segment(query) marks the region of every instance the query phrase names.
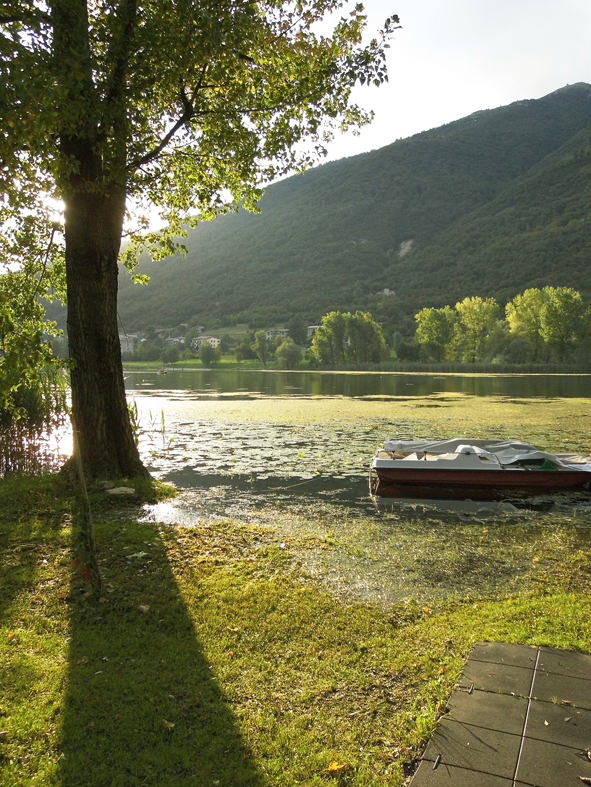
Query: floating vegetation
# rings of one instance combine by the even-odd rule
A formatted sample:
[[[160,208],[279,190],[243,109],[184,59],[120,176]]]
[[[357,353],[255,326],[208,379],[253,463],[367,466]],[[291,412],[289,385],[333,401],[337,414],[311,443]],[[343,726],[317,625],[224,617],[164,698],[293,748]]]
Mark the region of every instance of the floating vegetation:
[[[151,457],[151,471],[187,490],[172,503],[146,510],[146,517],[171,524],[196,525],[228,518],[238,525],[255,529],[270,542],[287,543],[304,573],[341,595],[386,604],[410,597],[428,601],[453,595],[512,593],[561,575],[559,567],[574,559],[591,533],[591,501],[584,496],[554,496],[527,503],[527,509],[508,505],[495,508],[438,509],[415,500],[386,511],[376,510],[367,493],[367,469],[375,448],[387,438],[436,439],[462,435],[522,439],[548,450],[589,452],[589,402],[584,399],[510,399],[499,396],[478,397],[442,394],[385,401],[341,397],[269,398],[262,400],[194,400],[177,391],[173,399],[157,398],[166,415],[167,431],[177,437],[174,446]],[[139,407],[156,407],[153,398],[138,397]],[[445,405],[444,409],[424,407],[435,402]],[[144,452],[154,450],[154,444],[145,443]]]

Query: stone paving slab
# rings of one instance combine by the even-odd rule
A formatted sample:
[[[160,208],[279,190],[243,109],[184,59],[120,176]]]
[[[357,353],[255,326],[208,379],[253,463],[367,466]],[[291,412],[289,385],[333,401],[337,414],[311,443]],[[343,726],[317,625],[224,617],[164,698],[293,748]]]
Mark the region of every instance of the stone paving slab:
[[[423,759],[434,763],[440,756],[443,763],[468,769],[476,766],[479,771],[506,778],[512,778],[521,742],[521,735],[513,735],[457,722],[444,718],[437,727],[436,735],[433,736],[427,746]]]
[[[503,693],[527,697],[530,691],[534,670],[534,665],[528,668],[487,662],[473,662],[469,660],[466,665],[459,686],[465,689],[473,685],[474,689],[495,693],[499,693],[499,687],[503,685]]]
[[[511,643],[491,642],[483,642],[475,645],[470,655],[470,661],[477,661],[494,662],[511,666],[526,667],[534,667],[536,661],[538,650],[535,646],[525,646]]]
[[[435,771],[431,762],[422,761],[413,780],[412,785],[420,783],[421,787],[513,787],[513,780],[500,777],[489,774],[456,767],[445,764],[440,764]]]
[[[517,784],[537,785],[545,787],[583,787],[583,783],[578,776],[591,777],[591,763],[584,754],[580,754],[581,750],[577,748],[571,748],[553,743],[525,738],[519,764],[517,778]]]
[[[591,680],[584,679],[551,673],[541,673],[536,673],[533,689],[533,695],[535,699],[558,704],[566,702],[570,702],[572,706],[591,710]]]
[[[531,702],[525,737],[546,741],[551,741],[583,750],[591,747],[591,711],[544,702]]]
[[[590,657],[586,655],[572,652],[567,652],[567,656],[565,659],[565,651],[541,647],[539,661],[538,659],[537,671],[568,675],[588,680],[591,680]]]
[[[528,705],[527,698],[509,695],[497,694],[475,690],[471,693],[464,691],[455,691],[448,704],[450,711],[448,719],[511,734],[521,736],[524,726]]]
[[[412,787],[510,787],[581,787],[585,782],[579,778],[591,779],[591,760],[588,753],[591,748],[591,656],[543,647],[539,648],[501,643],[478,643],[470,655],[461,678],[448,704],[449,712],[439,723],[428,744],[422,761],[412,781]]]

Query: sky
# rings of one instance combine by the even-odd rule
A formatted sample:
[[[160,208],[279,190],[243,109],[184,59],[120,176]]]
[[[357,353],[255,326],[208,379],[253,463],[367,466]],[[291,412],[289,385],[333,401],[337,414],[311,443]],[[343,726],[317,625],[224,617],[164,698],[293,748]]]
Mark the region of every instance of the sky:
[[[327,160],[337,159],[382,147],[402,138],[436,127],[483,109],[490,109],[524,99],[539,98],[568,84],[591,81],[591,2],[587,0],[563,0],[559,3],[541,0],[378,0],[365,0],[369,35],[379,29],[389,15],[398,14],[402,28],[395,32],[388,55],[389,83],[377,88],[356,88],[355,102],[375,112],[374,122],[361,130],[360,136],[338,135],[330,145]]]

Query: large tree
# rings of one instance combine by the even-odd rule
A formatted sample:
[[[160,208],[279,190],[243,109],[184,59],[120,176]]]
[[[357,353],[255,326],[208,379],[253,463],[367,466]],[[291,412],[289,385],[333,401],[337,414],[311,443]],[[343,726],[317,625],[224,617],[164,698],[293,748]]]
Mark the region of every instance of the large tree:
[[[360,41],[365,22],[362,5],[337,21],[330,36],[318,33],[320,20],[342,7],[340,0],[145,0],[4,0],[0,13],[0,175],[13,214],[47,210],[50,202],[31,204],[32,195],[42,193],[63,201],[73,417],[83,462],[90,475],[135,475],[145,473],[133,439],[126,406],[117,324],[118,257],[124,225],[130,228],[125,262],[132,268],[141,248],[166,257],[189,219],[209,218],[241,204],[253,210],[264,182],[303,166],[320,154],[331,130],[362,124],[370,118],[349,100],[356,82],[380,84],[385,78],[384,43],[398,19],[388,19],[380,36],[364,47]],[[169,226],[168,233],[139,237],[147,227],[142,210],[157,205]]]
[[[465,298],[460,302],[456,303],[455,308],[458,314],[463,333],[463,361],[470,363],[474,363],[478,361],[482,361],[487,340],[499,323],[499,307],[494,298],[483,299],[479,296]]]
[[[563,361],[568,349],[582,337],[587,329],[585,316],[586,310],[580,293],[572,288],[547,286],[542,289],[532,288],[517,296],[506,306],[506,312],[511,331],[527,339],[531,344],[533,351],[533,361],[538,361],[542,349],[553,351],[559,362]],[[545,360],[549,360],[549,352]]]
[[[458,322],[458,313],[448,305],[440,309],[432,308],[424,308],[415,315],[417,326],[415,337],[416,341],[423,346],[426,356],[438,362],[454,360],[457,347],[461,341],[462,335]]]
[[[538,362],[545,343],[541,333],[543,311],[548,298],[546,292],[537,288],[530,288],[515,296],[513,300],[507,303],[505,312],[511,333],[526,339],[530,344],[532,349],[531,353],[533,362]]]
[[[325,364],[342,364],[379,363],[389,358],[389,350],[386,344],[380,325],[373,320],[372,315],[366,312],[357,311],[353,313],[331,312],[323,317],[322,323],[316,330],[312,341],[311,350],[318,362]]]

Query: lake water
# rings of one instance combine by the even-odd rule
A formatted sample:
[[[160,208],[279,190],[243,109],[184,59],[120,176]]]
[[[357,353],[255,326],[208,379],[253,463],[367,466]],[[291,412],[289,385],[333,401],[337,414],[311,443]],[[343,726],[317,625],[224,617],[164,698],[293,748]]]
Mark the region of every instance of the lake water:
[[[184,491],[174,502],[148,508],[145,516],[165,522],[199,526],[228,517],[291,547],[307,571],[336,591],[385,603],[408,596],[425,599],[452,592],[507,592],[529,582],[531,570],[542,571],[545,564],[532,561],[538,551],[558,561],[586,543],[591,532],[590,501],[583,497],[543,499],[526,508],[442,510],[430,503],[402,502],[385,511],[376,509],[367,492],[368,465],[376,448],[387,438],[423,439],[462,436],[524,439],[549,450],[591,451],[591,376],[480,376],[365,373],[324,373],[176,370],[164,374],[126,370],[128,395],[137,405],[142,432],[139,451],[154,476],[174,483]]]
[[[160,392],[175,390],[191,391],[194,396],[246,398],[261,396],[321,396],[368,397],[428,396],[437,393],[460,393],[473,396],[552,397],[580,397],[591,398],[591,375],[448,375],[381,373],[347,373],[228,370],[169,370],[165,375],[154,372],[126,371],[128,391],[148,388]]]

